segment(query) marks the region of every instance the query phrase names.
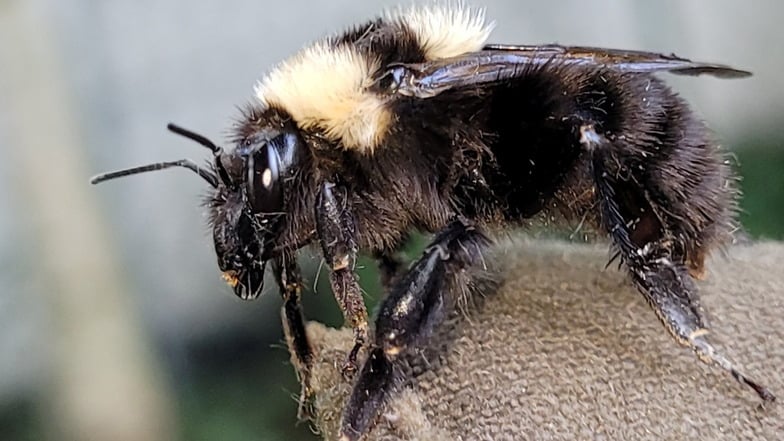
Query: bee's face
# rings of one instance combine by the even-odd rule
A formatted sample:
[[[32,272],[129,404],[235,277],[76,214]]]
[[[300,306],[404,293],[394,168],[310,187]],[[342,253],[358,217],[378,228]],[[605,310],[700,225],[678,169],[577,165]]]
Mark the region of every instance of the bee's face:
[[[174,167],[183,167],[195,172],[208,183],[213,190],[208,204],[218,262],[224,278],[241,299],[254,299],[262,293],[265,263],[278,254],[283,243],[279,240],[288,220],[287,199],[296,199],[298,195],[291,187],[306,155],[306,147],[298,129],[290,119],[270,110],[264,119],[251,108],[238,131],[240,135],[236,148],[228,153],[204,136],[173,124],[167,126],[169,130],[194,141],[210,149],[215,157],[212,167],[203,167],[187,159],[155,163],[99,174],[90,180],[94,184],[115,178]]]
[[[253,224],[260,221],[246,208],[247,203],[242,192],[228,190],[225,195],[225,199],[214,206],[213,237],[219,267],[225,280],[233,289],[236,295],[243,299],[252,299],[258,297],[263,287],[263,277],[266,260],[270,257],[274,237],[270,237],[266,241],[269,245],[265,248],[257,234],[257,227]]]
[[[258,297],[262,291],[264,271],[267,261],[278,253],[278,240],[285,223],[287,212],[286,208],[287,186],[295,172],[304,149],[302,141],[295,128],[289,127],[282,130],[265,129],[257,131],[241,140],[233,151],[217,156],[215,165],[220,181],[211,202],[213,231],[213,237],[219,265],[224,277],[239,298],[250,299]]]

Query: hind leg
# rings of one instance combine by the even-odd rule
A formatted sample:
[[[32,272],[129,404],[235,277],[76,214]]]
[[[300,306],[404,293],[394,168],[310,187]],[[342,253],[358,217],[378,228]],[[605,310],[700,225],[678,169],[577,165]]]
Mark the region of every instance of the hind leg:
[[[613,155],[612,148],[606,138],[596,133],[590,125],[582,126],[583,143],[591,153],[593,178],[604,228],[608,231],[633,281],[667,329],[680,344],[690,347],[703,362],[716,365],[729,372],[737,381],[750,387],[765,401],[774,401],[775,397],[769,390],[742,372],[729,360],[719,353],[707,339],[708,329],[697,295],[697,288],[689,271],[686,254],[682,250],[689,247],[679,243],[679,235],[671,232],[677,230],[677,226],[667,225],[660,215],[667,208],[658,206],[646,189],[633,178],[625,178],[615,170],[620,161]]]

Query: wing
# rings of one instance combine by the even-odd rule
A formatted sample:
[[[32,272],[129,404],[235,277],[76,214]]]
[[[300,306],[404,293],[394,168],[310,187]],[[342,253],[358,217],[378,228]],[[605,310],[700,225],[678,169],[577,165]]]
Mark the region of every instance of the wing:
[[[668,55],[648,52],[573,46],[547,45],[488,45],[483,50],[449,58],[414,64],[402,64],[394,66],[387,72],[385,79],[391,77],[391,92],[423,98],[431,97],[451,89],[487,84],[519,77],[533,66],[550,63],[607,68],[623,72],[641,73],[668,72],[681,75],[710,75],[720,78],[741,78],[751,76],[750,72],[719,64],[695,62],[672,54]]]

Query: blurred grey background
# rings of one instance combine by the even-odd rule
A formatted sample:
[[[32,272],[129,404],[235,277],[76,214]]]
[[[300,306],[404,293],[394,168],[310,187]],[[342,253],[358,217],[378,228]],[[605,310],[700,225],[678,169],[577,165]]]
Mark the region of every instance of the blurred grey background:
[[[113,2],[90,0],[0,0],[0,391],[0,432],[5,440],[64,439],[171,440],[315,439],[306,424],[295,425],[296,381],[281,339],[278,296],[274,291],[249,304],[236,299],[221,281],[201,205],[204,183],[189,172],[177,170],[139,176],[91,187],[86,180],[97,172],[161,160],[209,157],[206,149],[164,131],[171,120],[221,142],[237,106],[251,99],[253,83],[273,64],[313,39],[369,17],[400,2],[333,1],[329,2],[227,0],[219,3],[172,0]],[[562,43],[673,52],[693,59],[722,62],[755,72],[751,80],[723,81],[710,78],[667,78],[699,111],[740,160],[745,194],[743,223],[753,237],[784,238],[784,49],[784,3],[770,0],[751,3],[722,0],[642,2],[621,0],[544,2],[511,0],[476,2],[497,25],[491,41],[505,43]],[[342,321],[322,276],[315,296],[307,295],[307,314],[337,327]],[[372,264],[360,273],[370,305],[380,296]],[[312,285],[319,259],[305,254],[302,261]]]

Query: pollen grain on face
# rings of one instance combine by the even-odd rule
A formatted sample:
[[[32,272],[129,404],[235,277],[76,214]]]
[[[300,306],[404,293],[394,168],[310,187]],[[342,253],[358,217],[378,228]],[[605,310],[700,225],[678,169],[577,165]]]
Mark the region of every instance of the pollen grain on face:
[[[233,288],[237,286],[239,283],[239,279],[233,271],[225,271],[227,272],[223,272],[221,276],[223,280]]]

